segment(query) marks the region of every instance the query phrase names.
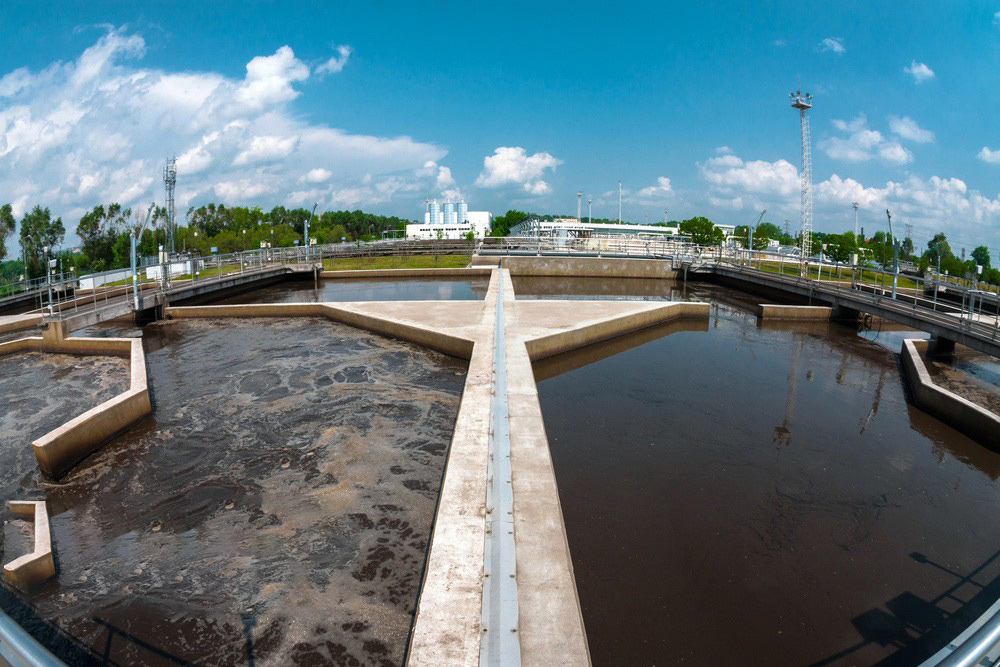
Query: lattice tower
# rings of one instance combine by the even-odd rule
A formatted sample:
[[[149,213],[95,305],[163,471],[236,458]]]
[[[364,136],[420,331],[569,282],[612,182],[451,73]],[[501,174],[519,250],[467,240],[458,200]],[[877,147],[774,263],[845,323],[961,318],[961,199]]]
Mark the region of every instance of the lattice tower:
[[[812,96],[807,93],[803,94],[799,89],[794,93],[790,94],[791,106],[799,110],[800,116],[802,151],[802,168],[800,174],[801,202],[801,251],[804,262],[811,254],[812,206],[811,184],[812,186],[811,142],[808,112],[811,107]]]
[[[176,182],[176,157],[171,157],[167,161],[163,177],[166,193],[166,204],[165,208],[166,218],[164,224],[166,233],[165,248],[172,256],[175,252],[175,243],[174,239],[175,221],[175,204],[174,197]]]

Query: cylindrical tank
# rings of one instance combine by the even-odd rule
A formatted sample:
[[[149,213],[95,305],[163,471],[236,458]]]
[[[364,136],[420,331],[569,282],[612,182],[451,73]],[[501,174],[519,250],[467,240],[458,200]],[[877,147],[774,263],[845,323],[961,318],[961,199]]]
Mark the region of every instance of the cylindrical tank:
[[[434,201],[429,204],[429,221],[430,225],[435,225],[440,224],[441,212],[441,206],[438,202]]]
[[[457,223],[460,224],[464,224],[468,219],[468,204],[463,200],[456,205]]]
[[[455,203],[447,201],[442,204],[443,214],[443,224],[450,226],[455,225]]]

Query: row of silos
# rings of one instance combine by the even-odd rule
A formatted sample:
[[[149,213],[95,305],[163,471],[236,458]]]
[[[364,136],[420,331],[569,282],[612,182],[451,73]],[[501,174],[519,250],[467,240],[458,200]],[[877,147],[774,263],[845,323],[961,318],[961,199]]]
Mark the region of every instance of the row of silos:
[[[435,200],[427,203],[427,220],[430,225],[455,225],[463,223],[468,220],[468,205],[464,200],[457,202],[446,201],[440,204]]]

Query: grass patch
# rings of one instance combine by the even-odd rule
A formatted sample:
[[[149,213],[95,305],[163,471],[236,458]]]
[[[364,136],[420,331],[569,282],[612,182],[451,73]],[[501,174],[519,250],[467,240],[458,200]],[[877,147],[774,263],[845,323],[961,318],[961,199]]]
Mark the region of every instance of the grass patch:
[[[464,268],[471,262],[471,255],[413,255],[411,256],[385,256],[324,259],[323,264],[323,270],[365,270],[398,269],[443,268]]]

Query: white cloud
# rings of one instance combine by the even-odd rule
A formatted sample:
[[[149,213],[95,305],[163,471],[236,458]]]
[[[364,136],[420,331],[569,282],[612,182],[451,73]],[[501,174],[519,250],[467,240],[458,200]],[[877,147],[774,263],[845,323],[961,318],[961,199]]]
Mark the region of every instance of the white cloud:
[[[926,143],[933,142],[935,138],[934,132],[921,128],[916,121],[907,116],[899,117],[889,116],[889,126],[891,131],[902,138],[908,140],[918,143]]]
[[[887,142],[878,147],[878,151],[879,155],[884,161],[896,164],[906,164],[913,161],[913,156],[910,151],[897,142]]]
[[[786,40],[784,39],[776,39],[773,41],[773,45],[777,47],[782,47],[786,46]]]
[[[823,51],[833,52],[839,56],[847,51],[843,45],[843,37],[829,37],[822,40],[819,45],[819,49]]]
[[[1000,164],[1000,150],[992,150],[985,145],[978,154],[979,159],[989,164]]]
[[[935,72],[924,63],[918,63],[914,60],[909,67],[905,67],[903,71],[914,78],[915,83],[919,84],[927,80],[935,78]]]
[[[321,183],[330,179],[333,174],[331,171],[324,168],[314,168],[305,174],[302,178],[302,180],[312,183]]]
[[[493,155],[484,157],[484,168],[476,181],[476,185],[487,188],[495,188],[511,185],[521,186],[525,192],[535,195],[547,194],[552,189],[542,178],[546,169],[554,169],[563,162],[546,152],[535,153],[529,156],[523,147],[497,147]]]
[[[819,142],[818,146],[832,159],[854,162],[868,161],[878,157],[887,162],[895,164],[906,164],[913,160],[912,153],[896,141],[887,140],[881,132],[869,128],[866,117],[862,114],[850,121],[836,119],[831,122],[836,129],[848,135],[844,137],[831,137]]]
[[[670,178],[661,176],[657,178],[657,183],[658,184],[641,189],[637,194],[641,197],[649,198],[656,197],[662,197],[670,194],[673,192]]]
[[[414,208],[439,175],[428,178],[418,173],[423,163],[440,160],[447,152],[437,145],[402,137],[363,136],[306,121],[289,107],[300,93],[296,86],[310,77],[310,70],[287,45],[249,61],[242,80],[214,72],[170,72],[141,65],[146,46],[141,36],[118,29],[103,35],[74,61],[53,63],[37,71],[22,68],[0,75],[0,177],[6,199],[25,209],[36,203],[50,207],[56,216],[117,200],[125,206],[162,200],[161,172],[167,156],[178,155],[177,199],[182,207],[221,198],[225,203],[271,206],[310,183],[320,192],[312,199],[326,206],[376,204],[398,196],[412,199]],[[77,220],[63,217],[68,230],[74,230]],[[391,176],[403,182],[385,185]]]
[[[293,136],[289,137],[271,136],[256,136],[251,139],[249,146],[238,154],[233,161],[233,166],[253,165],[287,158],[297,147],[300,138]]]
[[[884,209],[891,209],[894,222],[914,224],[916,241],[929,239],[936,231],[943,231],[952,238],[980,239],[987,244],[997,244],[995,229],[1000,225],[1000,195],[990,197],[971,188],[961,179],[935,176],[927,178],[911,175],[901,181],[889,181],[881,185],[865,185],[857,180],[834,173],[813,186],[814,223],[820,231],[841,232],[852,227],[851,202],[858,202],[862,210],[861,221],[869,231],[884,229]],[[700,166],[702,177],[710,185],[698,209],[715,208],[720,221],[746,224],[740,211],[768,209],[768,218],[798,220],[800,209],[798,173],[794,166],[782,160],[773,162],[746,160],[734,155],[711,158]]]
[[[727,195],[735,193],[745,193],[757,195],[767,195],[788,196],[799,190],[798,170],[791,163],[782,159],[773,162],[761,161],[744,161],[733,154],[709,159],[701,167],[702,178],[714,187],[715,192]]]
[[[720,155],[731,154],[733,151],[729,146],[723,145],[715,148],[715,152]]]
[[[328,74],[337,73],[343,70],[347,63],[348,58],[352,54],[353,50],[350,46],[344,45],[336,47],[337,54],[315,68],[314,73],[321,76]]]

